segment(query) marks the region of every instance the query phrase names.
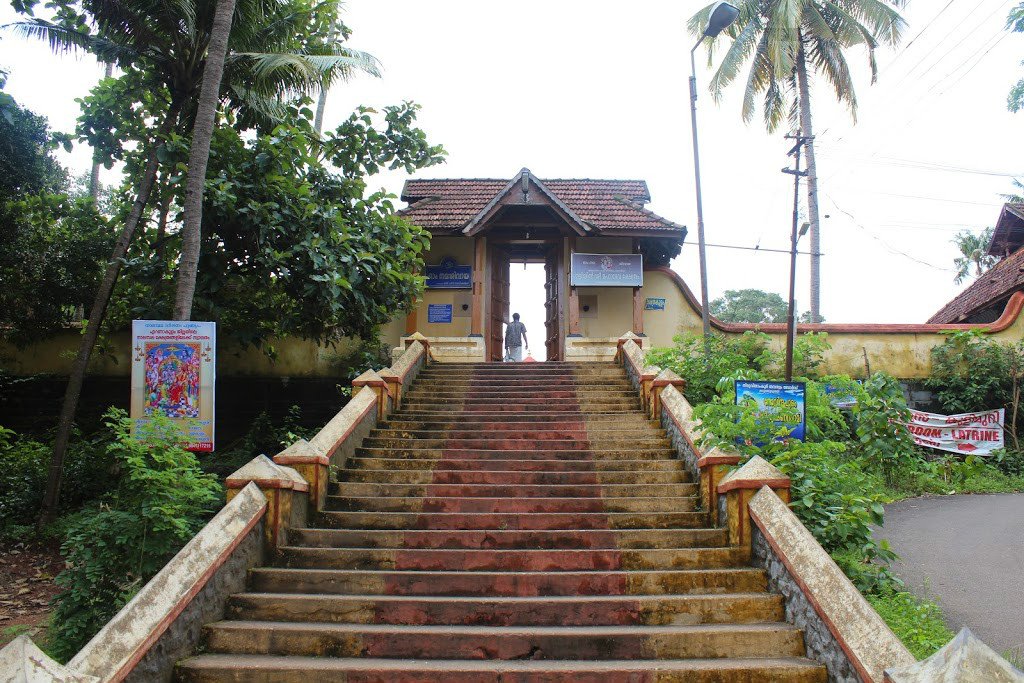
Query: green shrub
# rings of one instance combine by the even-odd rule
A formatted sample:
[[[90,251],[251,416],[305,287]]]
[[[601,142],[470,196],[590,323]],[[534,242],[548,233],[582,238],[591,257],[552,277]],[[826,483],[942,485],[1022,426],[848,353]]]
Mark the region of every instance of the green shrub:
[[[675,337],[676,346],[663,349],[655,349],[648,353],[647,360],[649,364],[672,370],[688,381],[684,393],[687,399],[694,405],[711,401],[716,396],[719,380],[741,370],[758,371],[772,362],[772,355],[768,348],[769,337],[763,333],[748,332],[737,338],[713,336],[706,340],[701,336],[688,335]]]
[[[857,403],[853,410],[855,428],[860,454],[870,466],[879,469],[887,484],[891,484],[898,469],[920,460],[920,452],[904,424],[910,421],[910,412],[901,386],[896,379],[884,373],[876,373],[865,381],[863,388],[857,395]]]
[[[20,540],[30,533],[42,501],[51,454],[51,445],[0,427],[0,540]],[[94,499],[108,489],[113,461],[106,452],[107,438],[104,434],[84,438],[76,430],[66,456],[64,482],[61,491],[60,508],[64,511],[76,509],[86,501]]]
[[[888,590],[875,594],[866,595],[868,600],[893,631],[918,660],[926,658],[945,645],[953,638],[954,634],[945,624],[941,610],[937,604],[918,598],[909,592],[896,590]]]
[[[130,434],[131,422],[122,411],[112,410],[107,413],[107,424],[114,438],[108,446],[108,452],[120,467],[120,475],[110,491],[99,503],[78,513],[70,525],[61,549],[68,566],[56,579],[63,590],[55,599],[49,634],[53,656],[65,660],[78,651],[202,526],[221,499],[221,490],[214,477],[203,473],[195,456],[178,445],[179,432],[171,421],[157,416],[136,440]]]

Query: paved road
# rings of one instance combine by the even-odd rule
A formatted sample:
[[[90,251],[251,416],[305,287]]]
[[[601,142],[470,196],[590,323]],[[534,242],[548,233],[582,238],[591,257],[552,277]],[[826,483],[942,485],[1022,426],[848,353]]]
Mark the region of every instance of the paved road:
[[[901,559],[893,568],[914,592],[936,598],[943,609],[949,625],[955,632],[965,625],[999,653],[1013,648],[1024,652],[1024,494],[966,495],[909,499],[886,506],[885,525],[876,535],[888,540]]]

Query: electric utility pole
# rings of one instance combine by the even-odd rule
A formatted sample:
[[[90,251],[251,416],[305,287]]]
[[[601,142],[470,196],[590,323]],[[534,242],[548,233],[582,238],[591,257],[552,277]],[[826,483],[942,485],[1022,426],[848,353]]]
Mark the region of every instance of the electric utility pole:
[[[804,230],[798,232],[799,212],[799,195],[800,179],[808,175],[807,171],[801,171],[801,157],[803,146],[813,140],[812,136],[792,135],[785,135],[786,139],[795,140],[795,144],[786,156],[796,157],[794,168],[783,168],[782,172],[794,176],[794,195],[791,234],[790,267],[789,292],[787,318],[787,331],[785,369],[785,381],[791,381],[793,372],[793,351],[795,340],[796,327],[795,314],[795,281],[797,250],[797,243]]]

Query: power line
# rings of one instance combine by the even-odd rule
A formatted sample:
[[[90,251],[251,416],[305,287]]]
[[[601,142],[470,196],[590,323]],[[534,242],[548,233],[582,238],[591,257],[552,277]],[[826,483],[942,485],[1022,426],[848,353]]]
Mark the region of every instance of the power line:
[[[849,218],[853,224],[882,245],[891,253],[902,256],[919,264],[938,270],[943,271],[951,272],[955,269],[941,267],[917,258],[903,251],[892,246],[876,235],[862,224],[857,219],[853,214],[839,206],[830,195],[826,195],[835,208]]]
[[[879,75],[891,68],[898,62],[901,57],[905,55],[910,48],[943,14],[957,0],[950,0],[922,29],[916,36],[909,41],[890,63],[883,68],[879,73]]]
[[[705,243],[705,246],[711,247],[758,252],[778,253],[790,255],[791,251],[788,249],[777,249],[761,247],[747,247],[743,246]],[[803,255],[813,255],[809,252],[803,252],[799,251],[796,253]],[[684,243],[683,246],[694,246],[693,243]],[[821,252],[820,256],[826,255]]]

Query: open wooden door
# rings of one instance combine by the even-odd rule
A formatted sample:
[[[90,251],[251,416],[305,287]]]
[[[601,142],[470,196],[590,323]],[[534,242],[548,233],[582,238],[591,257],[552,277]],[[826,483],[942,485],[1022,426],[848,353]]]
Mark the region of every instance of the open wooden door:
[[[546,359],[550,361],[560,360],[561,356],[560,309],[559,290],[561,267],[561,249],[557,247],[549,249],[545,259],[545,320],[546,342]]]
[[[504,323],[509,320],[510,312],[510,257],[508,252],[498,247],[491,247],[490,262],[491,281],[490,291],[488,337],[488,358],[492,361],[502,361],[504,357],[503,339],[504,335]]]

